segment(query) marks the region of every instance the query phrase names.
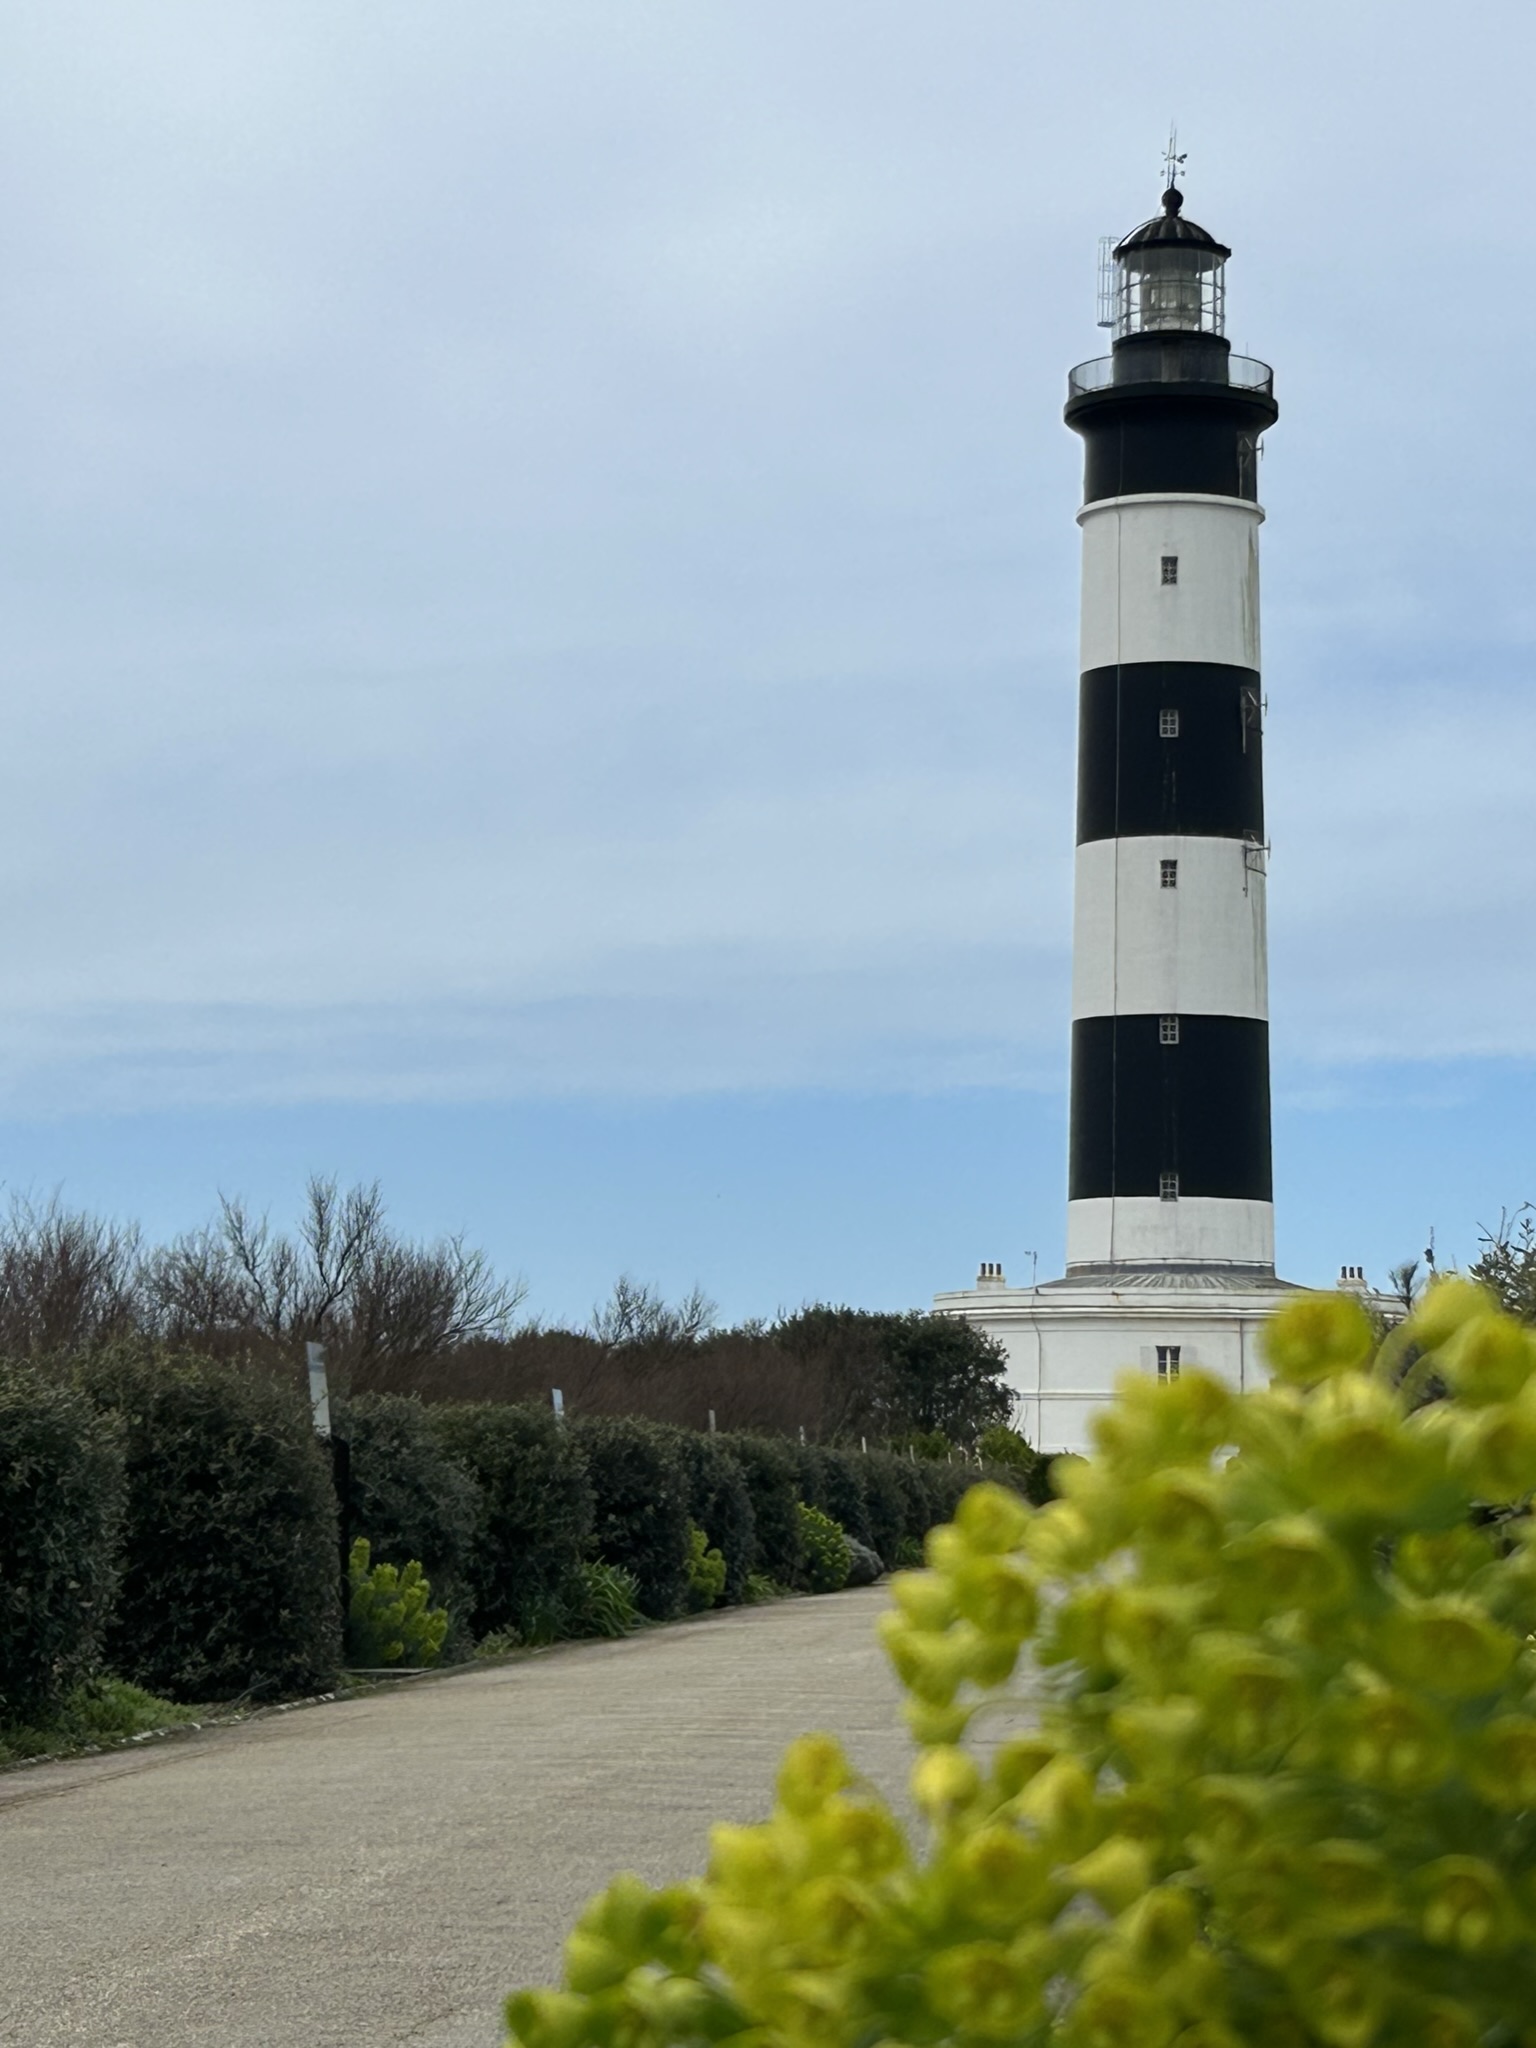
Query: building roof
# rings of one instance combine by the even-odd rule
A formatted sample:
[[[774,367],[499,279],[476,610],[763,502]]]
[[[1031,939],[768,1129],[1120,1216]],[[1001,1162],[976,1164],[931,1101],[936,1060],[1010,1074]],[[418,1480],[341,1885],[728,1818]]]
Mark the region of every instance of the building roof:
[[[1223,259],[1230,257],[1231,251],[1201,226],[1182,217],[1183,194],[1172,185],[1163,195],[1163,212],[1138,227],[1115,247],[1114,256],[1118,259],[1130,252],[1144,247],[1174,244],[1207,251]]]

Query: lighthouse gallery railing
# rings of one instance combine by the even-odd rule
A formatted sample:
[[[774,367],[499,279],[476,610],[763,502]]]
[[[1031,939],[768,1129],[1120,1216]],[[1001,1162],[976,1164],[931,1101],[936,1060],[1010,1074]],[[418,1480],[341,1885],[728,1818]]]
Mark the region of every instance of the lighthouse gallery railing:
[[[1273,372],[1270,366],[1259,360],[1233,354],[1195,364],[1183,351],[1170,350],[1166,354],[1153,353],[1135,358],[1134,381],[1205,382],[1272,395]],[[1105,356],[1079,364],[1069,372],[1069,397],[1111,388],[1117,381],[1115,369],[1120,368],[1119,382],[1131,381],[1131,365],[1119,357]],[[1213,374],[1218,362],[1225,375]]]

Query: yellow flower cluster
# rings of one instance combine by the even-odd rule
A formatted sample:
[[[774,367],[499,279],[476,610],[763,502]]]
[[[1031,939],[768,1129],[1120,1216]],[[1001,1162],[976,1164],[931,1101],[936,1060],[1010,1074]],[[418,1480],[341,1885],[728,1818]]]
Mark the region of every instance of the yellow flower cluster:
[[[623,1878],[588,1910],[567,1946],[567,1988],[509,2000],[510,2036],[524,2048],[670,2048],[721,2041],[747,2048],[894,2048],[895,2043],[1105,2048],[1536,2048],[1536,1539],[1525,1511],[1536,1484],[1536,1340],[1468,1283],[1448,1280],[1379,1349],[1360,1306],[1340,1296],[1301,1297],[1267,1331],[1272,1385],[1240,1396],[1196,1371],[1166,1385],[1128,1374],[1095,1429],[1096,1455],[1057,1465],[1059,1499],[1037,1511],[997,1487],[977,1487],[928,1542],[928,1570],[898,1575],[882,1630],[921,1750],[910,1788],[924,1823],[916,1844],[826,1736],[805,1737],[788,1752],[768,1823],[716,1829],[706,1879],[663,1893]]]

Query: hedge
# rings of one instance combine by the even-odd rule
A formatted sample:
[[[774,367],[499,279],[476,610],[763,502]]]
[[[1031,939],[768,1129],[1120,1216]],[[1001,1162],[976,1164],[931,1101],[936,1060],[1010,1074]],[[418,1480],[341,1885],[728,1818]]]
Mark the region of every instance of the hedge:
[[[754,1569],[786,1587],[795,1584],[802,1560],[802,1541],[797,1513],[798,1493],[797,1466],[793,1447],[786,1439],[734,1432],[719,1439],[741,1465],[752,1504],[755,1533]]]
[[[816,1503],[837,1522],[847,1535],[874,1548],[866,1475],[867,1455],[860,1450],[834,1444],[823,1447],[822,1455],[822,1498]]]
[[[683,1453],[684,1431],[629,1417],[584,1417],[570,1424],[572,1438],[586,1466],[594,1501],[593,1545],[601,1561],[631,1572],[637,1583],[637,1602],[642,1613],[652,1620],[667,1620],[686,1611],[688,1605],[691,1549],[689,1476]]]
[[[474,1553],[485,1501],[477,1481],[447,1453],[419,1399],[392,1395],[365,1394],[332,1401],[333,1426],[350,1446],[346,1515],[349,1537],[368,1539],[373,1565],[390,1564],[402,1569],[417,1560],[431,1589],[432,1604],[447,1608],[454,1623],[467,1626],[473,1606]]]
[[[542,1404],[434,1403],[423,1409],[433,1435],[447,1456],[478,1485],[481,1499],[469,1570],[470,1622],[477,1636],[509,1628],[524,1636],[552,1634],[588,1551],[593,1525],[593,1496],[586,1469],[567,1428]]]
[[[900,1460],[885,1450],[873,1450],[865,1456],[864,1489],[870,1534],[867,1540],[888,1567],[895,1564],[902,1538],[907,1534],[908,1495],[900,1476]]]
[[[183,1700],[312,1691],[332,1684],[340,1663],[340,1568],[336,1506],[329,1458],[314,1433],[308,1401],[296,1387],[262,1370],[189,1356],[171,1357],[138,1347],[105,1351],[79,1366],[79,1378],[100,1409],[121,1418],[126,1484],[121,1586],[105,1645],[112,1670],[153,1692]]]
[[[689,1518],[704,1531],[710,1544],[721,1550],[726,1568],[723,1604],[737,1604],[743,1599],[756,1548],[755,1521],[750,1492],[740,1460],[713,1434],[684,1431],[681,1446],[687,1482]]]
[[[76,1389],[48,1380],[29,1368],[0,1365],[0,1637],[0,1722],[44,1722],[59,1709],[72,1686],[94,1673],[117,1584],[117,1542],[123,1502],[123,1467],[119,1428]]]

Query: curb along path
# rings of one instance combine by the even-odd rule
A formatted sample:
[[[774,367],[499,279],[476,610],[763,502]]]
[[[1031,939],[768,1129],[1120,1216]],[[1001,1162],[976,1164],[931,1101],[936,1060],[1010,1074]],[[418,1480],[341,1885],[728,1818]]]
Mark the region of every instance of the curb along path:
[[[8,2048],[202,2048],[497,2048],[501,1997],[520,1984],[555,1980],[563,1935],[585,1899],[619,1868],[667,1882],[701,1869],[711,1821],[762,1817],[785,1742],[809,1727],[833,1730],[883,1791],[899,1792],[911,1757],[891,1679],[872,1632],[887,1595],[881,1587],[723,1614],[616,1642],[571,1645],[538,1657],[164,1743],[0,1777],[0,2042]]]

